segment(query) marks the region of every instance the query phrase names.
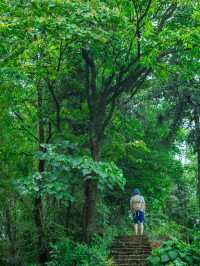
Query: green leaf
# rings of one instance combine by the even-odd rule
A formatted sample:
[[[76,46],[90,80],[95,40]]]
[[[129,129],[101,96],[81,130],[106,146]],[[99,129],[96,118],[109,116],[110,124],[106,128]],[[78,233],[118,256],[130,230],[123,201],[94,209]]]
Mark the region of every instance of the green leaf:
[[[170,261],[170,257],[167,255],[162,255],[161,258],[161,262],[164,263],[168,263],[166,262]]]
[[[193,261],[193,258],[191,254],[188,254],[188,255],[184,257],[184,260],[187,262],[192,265]]]
[[[148,259],[148,261],[152,264],[150,265],[154,265],[157,266],[155,265],[160,265],[161,259],[160,261],[160,257],[156,256],[150,256]]]
[[[168,254],[171,260],[177,259],[176,258],[178,255],[178,251],[174,250],[170,251],[169,250]]]

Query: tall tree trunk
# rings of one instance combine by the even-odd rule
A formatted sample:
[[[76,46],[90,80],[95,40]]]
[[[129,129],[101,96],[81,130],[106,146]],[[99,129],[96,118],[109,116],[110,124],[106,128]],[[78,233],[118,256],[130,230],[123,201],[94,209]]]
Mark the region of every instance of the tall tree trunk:
[[[95,230],[96,222],[96,202],[97,196],[98,184],[96,180],[92,180],[90,179],[86,181],[85,186],[85,201],[83,211],[83,225],[84,241],[88,243],[91,239],[91,237]],[[94,137],[92,138],[91,139],[91,149],[92,157],[93,159],[98,161],[100,158],[100,152],[99,141]]]
[[[12,201],[8,201],[8,203],[5,209],[6,226],[5,224],[6,231],[10,244],[9,246],[10,250],[10,255],[11,257],[15,257],[16,255],[16,224],[12,216],[11,208],[10,203]]]
[[[199,211],[200,209],[200,111],[198,107],[196,107],[195,110],[194,119],[195,123],[196,143],[197,161],[197,190],[199,206]]]
[[[69,204],[66,210],[65,211],[65,229],[68,234],[70,230],[70,219],[72,219],[72,217],[71,212],[73,208],[73,204],[71,200],[70,199]],[[74,195],[75,188],[75,184],[73,184],[71,188],[71,195]]]
[[[44,265],[47,259],[47,252],[46,248],[45,235],[43,225],[43,215],[42,202],[42,198],[40,194],[38,193],[35,198],[34,201],[34,218],[35,224],[37,228],[37,232],[38,236],[37,240],[38,258],[38,260],[39,264]],[[44,161],[41,160],[40,159],[38,169],[39,167],[39,171],[41,174],[44,170],[44,166],[45,167]]]
[[[197,172],[197,187],[198,194],[199,208],[200,211],[200,137],[198,140],[197,155],[197,161],[198,165]]]
[[[87,100],[90,113],[89,122],[89,126],[90,146],[92,158],[97,162],[100,158],[100,144],[99,131],[101,127],[101,122],[98,118],[99,114],[97,110],[99,110],[98,105],[99,104],[97,100],[98,96],[97,81],[97,71],[95,61],[89,49],[82,49],[82,54],[86,64],[86,73],[85,86],[87,93]],[[83,225],[84,241],[89,242],[93,233],[95,229],[96,223],[96,201],[97,197],[98,183],[96,179],[90,179],[85,182],[85,200],[83,210]]]
[[[35,224],[37,228],[37,232],[38,236],[37,240],[38,256],[38,261],[40,265],[44,265],[47,259],[47,253],[43,223],[43,217],[42,200],[40,188],[41,185],[39,180],[38,182],[39,190],[34,200],[34,214],[33,212]],[[43,118],[43,97],[42,88],[38,88],[38,131],[39,147],[39,151],[45,152],[43,151],[45,151],[41,144],[44,144],[45,140],[45,132]],[[38,163],[38,170],[41,175],[42,175],[45,169],[45,161],[40,159]]]

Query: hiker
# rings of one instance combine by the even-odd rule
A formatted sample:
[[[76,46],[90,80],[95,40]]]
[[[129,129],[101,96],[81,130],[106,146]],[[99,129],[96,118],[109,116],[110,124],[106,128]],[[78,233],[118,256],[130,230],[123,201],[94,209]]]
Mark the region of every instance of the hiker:
[[[144,197],[140,195],[140,190],[137,188],[136,187],[133,191],[132,198],[131,196],[130,203],[130,207],[132,212],[133,218],[133,222],[136,236],[137,235],[143,235],[144,229],[144,220],[145,202]]]

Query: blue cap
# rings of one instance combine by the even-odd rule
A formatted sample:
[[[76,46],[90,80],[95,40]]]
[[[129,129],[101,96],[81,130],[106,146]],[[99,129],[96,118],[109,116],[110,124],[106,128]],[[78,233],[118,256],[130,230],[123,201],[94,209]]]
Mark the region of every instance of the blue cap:
[[[133,195],[137,195],[140,194],[140,190],[137,188],[136,187],[133,191]]]

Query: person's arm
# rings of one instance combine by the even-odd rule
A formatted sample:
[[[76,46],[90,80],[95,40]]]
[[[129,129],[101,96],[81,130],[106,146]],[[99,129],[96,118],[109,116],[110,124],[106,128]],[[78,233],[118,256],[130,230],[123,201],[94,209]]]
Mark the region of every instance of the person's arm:
[[[130,208],[132,212],[132,196],[130,199]]]
[[[146,208],[146,204],[143,196],[143,208],[145,213]]]

